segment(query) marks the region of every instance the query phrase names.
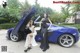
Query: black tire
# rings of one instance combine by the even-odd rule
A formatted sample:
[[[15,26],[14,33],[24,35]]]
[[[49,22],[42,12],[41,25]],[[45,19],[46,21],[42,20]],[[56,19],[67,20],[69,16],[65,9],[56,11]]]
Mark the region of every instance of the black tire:
[[[10,39],[15,42],[17,42],[21,40],[19,35],[13,35],[11,32],[10,37]]]
[[[60,46],[68,48],[74,45],[75,41],[74,37],[70,34],[65,34],[61,35],[58,39],[58,43]]]

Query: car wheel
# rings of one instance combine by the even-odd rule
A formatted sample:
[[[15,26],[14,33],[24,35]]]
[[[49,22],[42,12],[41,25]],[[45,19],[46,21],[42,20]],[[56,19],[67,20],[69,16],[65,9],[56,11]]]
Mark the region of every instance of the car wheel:
[[[12,35],[12,32],[10,35],[10,39],[15,42],[19,41],[19,36],[15,35]]]
[[[74,44],[75,40],[73,36],[69,34],[64,34],[60,36],[58,40],[59,45],[60,45],[67,48],[72,46]]]

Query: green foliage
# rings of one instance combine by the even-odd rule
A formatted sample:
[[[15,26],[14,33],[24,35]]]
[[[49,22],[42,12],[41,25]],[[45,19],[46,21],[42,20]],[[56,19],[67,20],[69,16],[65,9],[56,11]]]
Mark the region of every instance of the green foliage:
[[[7,3],[8,4],[7,7],[5,9],[0,6],[0,24],[1,22],[4,23],[4,22],[15,23],[18,22],[22,18],[23,15],[26,11],[29,10],[30,7],[33,7],[30,4],[28,4],[27,0],[25,0],[25,3],[20,3],[19,0],[7,0]],[[36,2],[36,5],[35,5],[37,9],[37,13],[35,14],[35,16],[32,17],[36,17],[36,16],[41,15],[42,18],[44,13],[46,12],[47,13],[49,14],[49,17],[53,23],[61,23],[64,22],[66,18],[70,17],[73,13],[70,12],[73,10],[74,11],[80,10],[80,5],[77,4],[77,5],[75,4],[73,6],[71,4],[66,4],[66,6],[65,7],[62,7],[61,13],[57,12],[51,9],[51,8],[47,8],[47,7],[40,7],[40,5]],[[72,6],[74,9],[71,9]],[[3,22],[4,19],[4,22]],[[76,9],[78,9],[76,10]],[[2,18],[4,18],[2,19]],[[37,0],[36,0],[37,1]]]
[[[61,11],[63,18],[66,18],[64,19],[69,18],[69,16],[70,16],[74,13],[70,12],[73,11],[71,9],[71,5],[70,4],[66,4],[66,6],[64,8],[63,6]]]
[[[31,7],[28,3],[27,0],[25,0],[25,1],[24,5],[22,2],[20,5],[20,10],[22,13],[28,10],[29,10],[30,6]]]
[[[5,24],[0,24],[0,29],[9,29],[10,28],[15,27],[16,23],[3,23]]]
[[[3,23],[10,22],[8,20],[4,18],[0,18],[0,24]]]
[[[0,8],[0,18],[4,18],[9,21],[10,21],[9,14],[7,10],[8,9]]]
[[[6,8],[2,8],[0,5],[0,18],[4,18],[3,17],[11,23],[14,23],[19,21],[19,18],[20,20],[23,14],[22,12],[27,11],[30,6],[27,2],[27,1],[23,4],[25,5],[21,4],[18,0],[7,0],[7,4],[8,4]]]
[[[60,26],[69,26],[78,28],[79,31],[80,29],[80,24],[60,24]]]
[[[18,18],[17,13],[18,9],[16,8],[17,4],[16,2],[13,2],[14,0],[8,0],[8,4],[7,8],[3,9],[5,8],[0,8],[0,17],[2,17],[3,19],[3,17],[10,22],[14,22],[18,21],[17,16]],[[14,7],[13,3],[16,4]],[[15,0],[16,1],[18,0]],[[18,11],[18,13],[19,13],[19,12]]]
[[[10,19],[11,21],[9,22],[14,22],[18,21],[18,20],[20,17],[20,4],[18,0],[9,0],[7,1],[8,5],[7,10],[9,14]]]
[[[80,4],[72,4],[72,8],[73,12],[75,12],[80,11]],[[77,2],[75,1],[80,2],[80,0],[73,0],[73,1]]]
[[[64,22],[64,19],[62,18],[62,14],[57,12],[53,12],[50,16],[50,18],[53,24],[54,23],[59,23]]]
[[[44,12],[45,13],[48,13],[49,15],[53,13],[53,10],[52,9],[48,7],[49,8],[45,7],[41,7],[39,6],[41,5],[37,4],[35,5],[34,5],[37,9],[36,15],[34,16],[38,16],[39,15],[43,17]]]

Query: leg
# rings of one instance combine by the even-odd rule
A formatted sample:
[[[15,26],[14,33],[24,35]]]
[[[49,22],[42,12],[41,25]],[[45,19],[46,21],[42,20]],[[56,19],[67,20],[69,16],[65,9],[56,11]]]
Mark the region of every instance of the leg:
[[[25,48],[27,49],[29,44],[29,40],[30,38],[29,33],[26,37]]]
[[[32,42],[32,46],[37,46],[38,45],[35,39],[35,37],[37,34],[37,32],[34,32],[33,35],[32,40],[31,44]]]
[[[32,47],[32,43],[30,42],[32,42],[33,34],[31,33],[27,36],[29,36],[28,44],[29,43],[28,47]]]
[[[46,28],[44,35],[44,40],[43,38],[44,44],[43,42],[44,46],[43,51],[45,51],[49,48],[48,39],[48,33]]]
[[[43,49],[44,47],[44,37],[46,30],[45,28],[42,28],[41,32],[42,38],[40,48]]]
[[[24,51],[26,52],[31,49],[32,45],[31,44],[31,40],[32,38],[31,33],[27,35],[26,40],[25,46],[26,48]]]
[[[44,37],[44,40],[45,48],[48,48],[49,47],[48,38],[48,34],[47,31]]]
[[[41,33],[40,31],[42,38],[40,48],[43,49],[43,36],[44,32],[42,31],[45,29],[41,29]]]

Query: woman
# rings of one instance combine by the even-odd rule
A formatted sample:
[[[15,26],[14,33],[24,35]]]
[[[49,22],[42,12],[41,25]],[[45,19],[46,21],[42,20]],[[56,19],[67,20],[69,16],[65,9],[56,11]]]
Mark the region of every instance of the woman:
[[[25,46],[26,49],[24,51],[26,52],[32,48],[32,46],[37,46],[37,44],[35,40],[35,35],[36,37],[37,33],[33,24],[33,21],[31,19],[29,23],[28,22],[29,26],[28,26],[30,31],[32,32],[28,34],[27,34]]]
[[[49,22],[51,23],[51,22],[48,17],[48,14],[44,13],[44,18],[40,21],[42,22],[41,25],[41,33],[43,37],[41,41],[41,43],[40,48],[44,50],[42,51],[47,51],[45,50],[49,49],[48,36],[48,27],[50,27],[46,24]]]

